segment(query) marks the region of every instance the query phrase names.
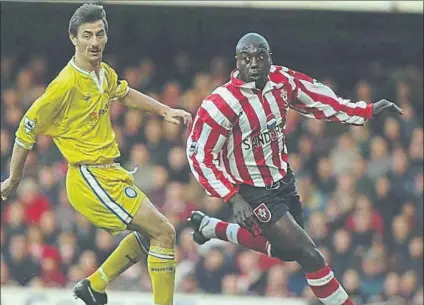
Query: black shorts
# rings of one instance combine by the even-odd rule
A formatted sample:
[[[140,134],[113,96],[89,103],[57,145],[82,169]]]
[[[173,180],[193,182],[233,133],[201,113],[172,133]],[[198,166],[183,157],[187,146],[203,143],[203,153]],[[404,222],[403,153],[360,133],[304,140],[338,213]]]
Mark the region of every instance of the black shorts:
[[[251,206],[258,224],[263,231],[269,228],[289,211],[296,221],[302,228],[304,227],[303,210],[302,204],[295,185],[295,178],[293,172],[289,169],[285,177],[279,181],[270,186],[264,187],[256,187],[248,185],[240,185],[239,193]]]

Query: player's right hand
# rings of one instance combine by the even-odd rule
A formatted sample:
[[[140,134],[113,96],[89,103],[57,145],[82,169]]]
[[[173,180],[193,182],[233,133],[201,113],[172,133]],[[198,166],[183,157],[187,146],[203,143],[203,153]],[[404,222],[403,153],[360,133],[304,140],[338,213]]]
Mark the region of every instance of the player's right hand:
[[[184,125],[190,125],[192,122],[192,118],[191,114],[181,109],[177,109],[169,108],[164,114],[165,121],[172,124],[176,125],[180,125],[180,120],[182,121]]]
[[[3,200],[5,200],[15,193],[16,190],[19,184],[19,182],[13,181],[9,178],[8,177],[5,181],[1,182],[1,190],[0,192],[2,201]]]
[[[237,194],[229,201],[232,206],[233,210],[233,214],[236,221],[240,226],[246,229],[254,236],[260,235],[260,229],[254,218],[253,211],[249,203],[244,200],[240,195]]]

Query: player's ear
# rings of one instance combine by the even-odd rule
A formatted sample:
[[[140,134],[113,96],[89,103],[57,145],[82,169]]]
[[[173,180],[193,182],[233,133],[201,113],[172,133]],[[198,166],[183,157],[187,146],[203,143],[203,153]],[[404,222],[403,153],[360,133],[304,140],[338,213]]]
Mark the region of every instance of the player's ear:
[[[73,45],[76,46],[77,44],[77,39],[75,35],[74,37],[71,33],[69,36],[69,37]]]

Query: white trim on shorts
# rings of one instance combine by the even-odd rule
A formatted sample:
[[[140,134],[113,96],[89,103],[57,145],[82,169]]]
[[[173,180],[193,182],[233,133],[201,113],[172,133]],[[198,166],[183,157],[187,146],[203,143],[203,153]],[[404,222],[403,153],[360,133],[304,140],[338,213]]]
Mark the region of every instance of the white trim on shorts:
[[[89,186],[101,202],[104,205],[114,214],[125,224],[128,225],[132,220],[132,216],[120,205],[114,201],[106,191],[102,188],[100,184],[94,176],[90,171],[85,165],[81,165],[80,170],[84,179],[85,179]]]

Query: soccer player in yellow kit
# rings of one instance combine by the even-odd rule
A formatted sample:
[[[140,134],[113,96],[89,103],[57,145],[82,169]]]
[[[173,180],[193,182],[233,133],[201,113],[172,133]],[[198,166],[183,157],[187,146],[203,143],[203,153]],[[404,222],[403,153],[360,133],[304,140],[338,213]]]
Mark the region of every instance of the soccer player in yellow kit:
[[[10,167],[10,177],[1,183],[1,198],[6,199],[15,191],[23,175],[25,160],[35,141],[38,134],[44,134],[52,137],[55,143],[69,164],[66,182],[69,201],[77,211],[86,217],[96,226],[114,234],[127,230],[134,231],[123,239],[117,248],[95,273],[78,283],[74,288],[74,294],[88,305],[102,305],[107,304],[106,288],[109,283],[144,256],[143,251],[148,253],[148,266],[153,288],[154,305],[173,305],[175,269],[175,230],[168,220],[157,211],[145,195],[135,186],[133,176],[114,161],[120,154],[108,111],[112,102],[123,103],[128,107],[160,114],[168,123],[180,124],[180,120],[187,124],[192,123],[190,114],[182,110],[170,108],[129,87],[126,81],[120,80],[114,70],[102,61],[102,53],[107,42],[108,25],[103,7],[95,4],[84,4],[76,10],[69,23],[69,36],[75,47],[75,55],[53,81],[49,85],[43,95],[35,101],[23,118],[17,131]]]

